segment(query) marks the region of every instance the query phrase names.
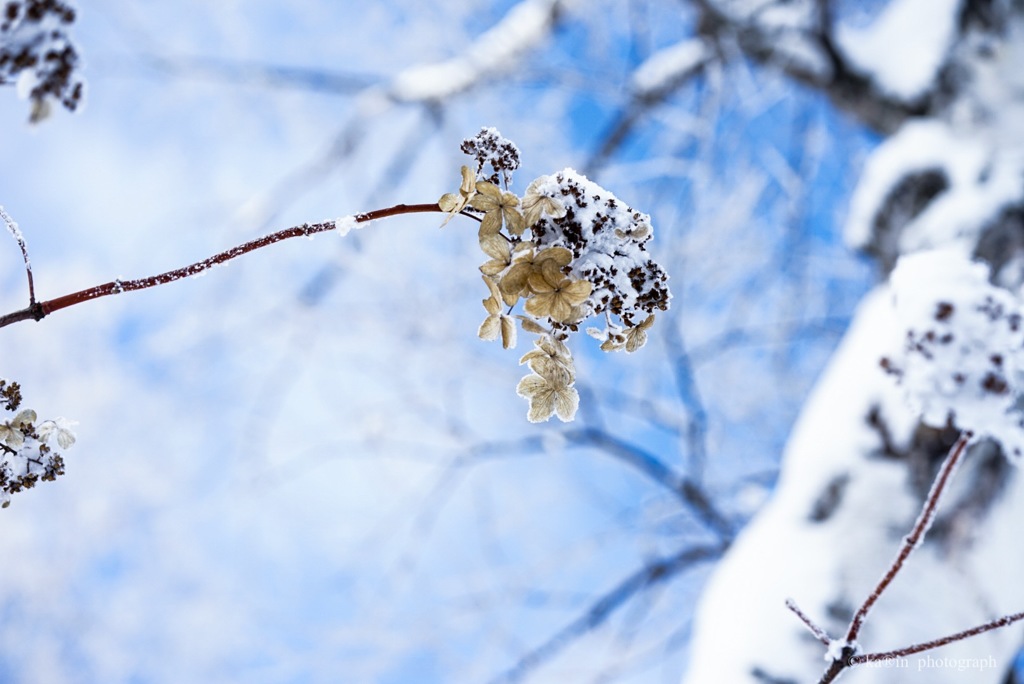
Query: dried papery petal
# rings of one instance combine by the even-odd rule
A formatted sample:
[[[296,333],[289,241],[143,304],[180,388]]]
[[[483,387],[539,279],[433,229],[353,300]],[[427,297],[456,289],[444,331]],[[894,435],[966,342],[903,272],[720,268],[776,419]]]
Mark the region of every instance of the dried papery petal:
[[[565,204],[560,200],[542,193],[539,188],[548,183],[549,177],[544,176],[533,181],[528,187],[522,201],[522,206],[526,226],[531,228],[541,217],[546,215],[552,218],[563,218],[567,212]]]
[[[511,248],[509,242],[504,236],[499,234],[495,235],[488,235],[480,239],[480,244],[482,251],[493,259],[503,261],[507,264],[511,259]]]
[[[472,169],[466,166],[462,166],[461,171],[462,179],[458,193],[445,193],[438,201],[438,205],[440,209],[448,214],[442,226],[446,225],[454,216],[463,210],[476,194],[476,176]]]
[[[655,314],[650,314],[643,322],[636,326],[628,329],[625,334],[625,350],[629,353],[635,352],[646,344],[647,340],[647,330],[652,326],[655,319]]]
[[[561,421],[566,422],[573,420],[578,407],[579,397],[576,389],[567,384],[552,380],[535,374],[531,374],[523,378],[517,387],[517,393],[530,401],[530,406],[527,417],[530,422],[542,422],[547,420],[556,413]]]
[[[539,334],[545,334],[551,331],[537,323],[534,319],[519,315],[515,317],[520,320],[523,330],[530,333]]]
[[[487,317],[481,324],[477,333],[479,338],[486,341],[492,341],[497,339],[501,331],[500,316],[493,314]]]
[[[506,315],[502,315],[500,319],[501,329],[501,333],[503,348],[510,349],[516,347],[517,337],[517,331],[515,323],[513,319]]]

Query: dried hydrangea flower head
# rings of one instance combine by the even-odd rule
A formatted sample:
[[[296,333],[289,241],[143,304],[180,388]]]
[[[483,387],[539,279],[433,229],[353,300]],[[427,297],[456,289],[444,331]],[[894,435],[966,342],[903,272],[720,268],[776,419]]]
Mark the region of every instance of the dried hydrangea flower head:
[[[73,112],[83,100],[83,84],[78,75],[80,59],[75,46],[70,37],[69,31],[76,18],[75,8],[60,0],[7,0],[0,9],[0,85],[15,83],[18,96],[31,102],[30,123],[37,123],[49,117],[53,104],[58,103]]]
[[[603,315],[605,328],[589,328],[586,332],[602,341],[601,350],[635,352],[645,345],[657,311],[667,310],[671,297],[666,273],[647,253],[646,246],[653,236],[649,216],[634,210],[603,188],[571,169],[533,180],[522,199],[508,189],[520,161],[518,148],[493,128],[483,128],[475,137],[464,140],[461,149],[477,159],[477,171],[462,166],[462,182],[457,193],[443,194],[437,205],[450,216],[460,213],[479,219],[479,243],[488,260],[479,267],[490,294],[483,302],[487,314],[477,333],[484,340],[502,339],[505,349],[516,346],[515,319],[525,332],[538,335],[535,348],[521,359],[532,371],[519,384],[516,391],[530,402],[528,417],[531,422],[547,421],[554,414],[564,421],[573,420],[579,402],[572,356],[564,342],[587,317]],[[521,299],[524,314],[512,314]]]
[[[900,258],[889,280],[897,326],[898,348],[880,361],[884,370],[898,379],[908,402],[925,424],[935,427],[951,425],[997,441],[1012,463],[1024,460],[1024,310],[1017,295],[990,283],[988,266],[972,260],[955,247],[921,252]]]
[[[69,448],[75,441],[70,422],[62,418],[39,422],[35,410],[21,407],[22,398],[19,384],[0,378],[0,407],[14,415],[0,421],[0,507],[8,507],[12,494],[31,488],[39,481],[51,481],[64,474],[64,463],[62,457],[52,449],[49,442],[52,437],[61,448]]]

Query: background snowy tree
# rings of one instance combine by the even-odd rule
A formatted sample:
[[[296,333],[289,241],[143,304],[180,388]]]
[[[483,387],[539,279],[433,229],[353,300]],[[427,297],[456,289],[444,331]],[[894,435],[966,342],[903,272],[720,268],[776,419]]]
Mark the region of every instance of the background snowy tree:
[[[31,104],[10,93],[0,102],[0,200],[29,239],[40,298],[172,268],[279,228],[404,202],[430,202],[459,184],[459,141],[487,124],[503,130],[524,152],[518,183],[571,164],[652,217],[655,254],[672,276],[673,306],[637,355],[606,355],[576,341],[582,407],[575,423],[528,425],[514,356],[475,338],[482,316],[475,226],[414,216],[261,251],[193,280],[83,305],[1,330],[3,376],[18,379],[33,409],[79,420],[64,477],[19,496],[0,518],[8,561],[0,567],[0,670],[7,681],[554,681],[677,682],[691,664],[690,681],[811,681],[821,673],[821,648],[781,603],[790,595],[819,620],[836,619],[875,580],[912,520],[933,463],[956,435],[918,427],[878,364],[886,295],[870,294],[814,395],[809,388],[877,275],[884,278],[900,254],[958,240],[994,265],[1000,284],[1018,286],[1020,240],[1019,5],[1011,2],[510,1],[217,3],[96,0],[81,8],[72,33],[86,63],[86,105],[73,117],[59,111],[30,129]],[[997,454],[980,454],[960,474],[953,509],[889,606],[880,606],[863,638],[885,648],[943,634],[1024,606],[1014,592],[1014,470]],[[1009,630],[957,646],[998,659],[992,671],[936,669],[887,681],[999,681],[1010,667],[1020,632]],[[13,242],[1,255],[0,302],[5,313],[26,303],[21,256]],[[733,538],[775,485],[778,455],[805,400],[772,507],[734,546]],[[845,674],[852,681],[884,681],[893,674],[865,667]],[[697,623],[690,622],[712,566],[723,556]],[[839,240],[844,223],[851,243],[875,259],[856,258]]]

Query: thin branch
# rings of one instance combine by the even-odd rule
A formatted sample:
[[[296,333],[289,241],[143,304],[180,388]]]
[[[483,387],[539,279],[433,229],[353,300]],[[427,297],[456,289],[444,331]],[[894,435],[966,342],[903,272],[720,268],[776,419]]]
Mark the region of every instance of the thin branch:
[[[951,449],[935,477],[918,517],[910,533],[905,537],[896,557],[876,586],[856,612],[841,643],[843,647],[838,657],[833,657],[818,684],[829,684],[837,679],[844,670],[854,665],[870,660],[880,660],[884,654],[873,654],[866,656],[857,654],[856,640],[871,609],[898,574],[913,551],[919,546],[934,520],[941,497],[948,485],[962,457],[973,438],[973,432],[964,430]],[[1024,617],[1009,616],[983,626],[934,641],[909,647],[904,656],[933,648],[1016,621]],[[830,641],[828,645],[832,647],[836,642]]]
[[[733,527],[727,518],[715,507],[710,498],[698,484],[668,466],[654,455],[634,445],[619,439],[603,431],[591,428],[579,430],[570,430],[563,433],[565,439],[578,446],[591,446],[632,466],[658,484],[670,490],[693,512],[704,525],[716,533],[725,542],[731,540],[734,534]]]
[[[889,96],[880,90],[872,80],[858,73],[835,43],[833,35],[831,12],[819,15],[817,25],[804,30],[814,39],[813,45],[830,66],[829,70],[820,72],[778,52],[779,37],[770,26],[758,25],[756,17],[737,19],[730,16],[711,0],[690,0],[691,5],[701,12],[700,32],[711,40],[733,40],[747,58],[778,71],[795,82],[822,92],[841,110],[851,113],[865,124],[882,133],[892,133],[906,119],[928,113],[927,97],[914,102],[905,102]],[[828,2],[822,2],[820,6],[827,6]]]
[[[627,577],[597,600],[579,617],[519,659],[513,667],[491,680],[492,684],[511,684],[522,681],[532,672],[555,657],[580,637],[604,624],[615,612],[634,596],[667,580],[696,563],[718,557],[724,551],[724,546],[708,546],[685,549],[673,556],[653,561]]]
[[[819,641],[827,647],[831,646],[832,639],[825,630],[810,619],[797,605],[792,599],[786,599],[785,606],[798,617],[815,637]]]
[[[709,48],[707,54],[654,89],[633,92],[628,102],[624,104],[607,127],[600,139],[600,143],[584,165],[586,175],[594,177],[604,168],[612,157],[624,144],[637,126],[644,121],[650,111],[665,103],[671,96],[687,85],[694,79],[702,75],[708,65],[718,55]]]
[[[936,648],[990,631],[1007,626],[1024,619],[1024,612],[1004,616],[978,626],[953,634],[933,640],[891,651],[859,655],[850,659],[853,665],[867,662],[891,660],[895,658],[904,657]]]
[[[673,373],[679,397],[688,414],[687,429],[687,444],[689,448],[691,474],[698,482],[702,479],[707,453],[707,414],[696,379],[693,364],[678,325],[670,325],[664,337],[667,348],[672,360]]]
[[[1,205],[0,208],[0,218],[4,221],[7,226],[8,230],[17,243],[21,251],[25,267],[28,285],[29,297],[29,307],[33,308],[36,304],[33,276],[31,265],[27,250],[27,246],[24,237],[17,224],[9,215]]]
[[[144,55],[141,59],[144,64],[163,75],[174,77],[190,77],[244,85],[252,85],[338,94],[350,94],[371,87],[380,81],[379,77],[369,74],[260,63],[252,61],[232,61],[203,57]],[[122,60],[112,60],[106,67],[117,70],[131,69],[134,65],[126,63]]]
[[[972,432],[964,431],[951,449],[935,478],[911,533],[904,538],[903,543],[896,557],[877,585],[858,610],[851,622],[845,638],[850,644],[856,640],[865,620],[871,609],[900,571],[904,563],[913,551],[921,542],[933,522],[940,499],[958,465],[960,460],[973,436]]]
[[[325,222],[291,227],[251,241],[214,255],[204,260],[157,275],[131,280],[116,280],[39,303],[33,302],[28,308],[0,316],[0,328],[24,320],[32,319],[38,320],[56,311],[94,299],[124,292],[145,289],[199,274],[215,266],[256,250],[290,238],[306,237],[336,229],[336,221]],[[390,207],[356,215],[355,222],[361,223],[404,214],[442,212],[437,203],[408,205],[400,204]],[[468,217],[479,220],[477,216],[463,212]]]

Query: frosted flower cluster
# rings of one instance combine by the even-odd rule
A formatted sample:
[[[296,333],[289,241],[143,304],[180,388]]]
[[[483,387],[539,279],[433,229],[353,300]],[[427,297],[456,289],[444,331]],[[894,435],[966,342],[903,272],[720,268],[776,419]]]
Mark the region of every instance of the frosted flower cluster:
[[[0,9],[0,84],[15,83],[20,98],[31,100],[30,122],[36,123],[48,117],[53,102],[59,103],[73,112],[82,101],[83,85],[76,72],[79,65],[79,55],[67,32],[76,17],[75,10],[68,4],[59,0],[7,0]]]
[[[53,450],[53,443],[66,450],[76,442],[70,422],[62,418],[40,422],[34,409],[21,408],[22,399],[20,385],[0,378],[0,405],[8,414],[0,422],[0,507],[7,508],[12,495],[35,486],[38,481],[52,481],[64,473],[64,463],[60,454]]]
[[[657,310],[667,310],[670,299],[667,273],[647,254],[646,247],[653,234],[649,216],[629,207],[611,193],[571,169],[533,180],[521,198],[508,189],[519,162],[518,149],[495,129],[487,128],[462,143],[462,150],[476,158],[476,168],[463,166],[459,190],[441,196],[437,205],[451,217],[461,213],[479,219],[478,241],[488,260],[479,267],[490,295],[482,301],[487,314],[477,335],[486,340],[502,340],[504,348],[513,348],[517,340],[517,323],[526,332],[537,335],[534,349],[520,359],[532,372],[520,382],[516,391],[531,403],[527,418],[532,422],[546,421],[554,414],[564,421],[573,420],[579,403],[573,360],[565,341],[589,316],[603,316],[604,328],[588,328],[587,332],[601,341],[602,350],[635,352],[645,344]],[[521,301],[523,314],[512,314]]]
[[[898,322],[906,330],[900,354],[882,359],[883,369],[896,376],[924,423],[937,427],[949,425],[997,440],[1012,462],[1024,457],[1024,415],[1021,398],[1024,387],[1024,320],[1019,299],[1008,291],[990,284],[987,265],[971,261],[957,249],[942,249],[902,257],[891,277],[891,289]]]

